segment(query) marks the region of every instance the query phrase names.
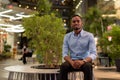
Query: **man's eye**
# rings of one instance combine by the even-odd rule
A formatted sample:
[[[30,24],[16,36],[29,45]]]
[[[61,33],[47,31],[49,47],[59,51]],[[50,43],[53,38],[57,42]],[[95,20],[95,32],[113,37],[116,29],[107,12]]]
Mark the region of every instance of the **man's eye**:
[[[72,21],[73,23],[78,22],[79,23],[81,21],[77,20],[74,20],[76,21]]]

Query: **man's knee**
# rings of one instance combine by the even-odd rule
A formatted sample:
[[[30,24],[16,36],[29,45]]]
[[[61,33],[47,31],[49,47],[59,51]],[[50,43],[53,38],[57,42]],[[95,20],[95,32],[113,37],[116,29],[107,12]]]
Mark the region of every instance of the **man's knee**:
[[[90,63],[85,63],[83,66],[83,68],[92,69],[92,64]]]
[[[65,62],[61,64],[60,69],[68,69],[69,65],[69,63]]]

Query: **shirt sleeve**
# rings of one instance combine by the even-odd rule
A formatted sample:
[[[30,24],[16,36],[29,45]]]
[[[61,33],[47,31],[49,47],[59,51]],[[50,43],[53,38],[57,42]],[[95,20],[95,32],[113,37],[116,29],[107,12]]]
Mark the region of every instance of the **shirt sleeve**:
[[[63,58],[66,56],[68,56],[68,36],[66,34],[64,38],[62,51]]]
[[[90,58],[91,56],[92,60],[96,59],[97,55],[95,42],[93,34],[91,34],[90,39],[89,46],[89,50],[90,54],[89,56]]]

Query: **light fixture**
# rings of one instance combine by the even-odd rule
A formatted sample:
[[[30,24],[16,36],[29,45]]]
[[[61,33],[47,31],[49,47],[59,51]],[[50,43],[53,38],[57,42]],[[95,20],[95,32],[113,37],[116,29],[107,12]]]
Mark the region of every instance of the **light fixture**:
[[[20,3],[18,6],[21,7]]]
[[[34,7],[35,10],[38,8]]]
[[[66,22],[65,18],[63,21],[64,22]]]
[[[16,32],[14,33],[24,32],[25,30],[22,26],[21,24],[17,25],[4,24],[0,24],[0,26],[4,26],[0,29],[5,31],[8,32]]]
[[[66,23],[64,23],[64,26],[66,26]]]
[[[27,10],[29,7],[30,6],[26,6]]]
[[[65,0],[63,0],[61,1],[62,5],[65,5]]]
[[[59,9],[56,9],[56,11],[59,11]]]
[[[111,1],[109,0],[103,0],[106,1]]]
[[[108,36],[108,41],[112,41],[112,36]]]
[[[84,1],[80,0],[76,7],[77,10],[81,4],[81,3]]]

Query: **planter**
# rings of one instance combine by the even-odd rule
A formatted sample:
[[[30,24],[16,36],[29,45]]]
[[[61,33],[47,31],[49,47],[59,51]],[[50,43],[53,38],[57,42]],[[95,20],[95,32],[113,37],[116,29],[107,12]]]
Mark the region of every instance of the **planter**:
[[[31,66],[31,68],[40,69],[59,69],[60,65],[39,65],[35,66]]]
[[[59,70],[59,65],[53,65],[55,66],[51,65],[53,66],[49,65],[37,65],[35,66],[31,66],[31,68],[44,70],[45,71],[41,73],[43,74],[39,74],[38,76],[40,80],[59,80],[59,72],[55,73],[52,72],[57,69]],[[49,71],[49,73],[44,72],[46,71]],[[51,72],[51,70],[52,70],[52,71]]]
[[[115,59],[116,70],[119,72],[120,72],[120,59]]]

